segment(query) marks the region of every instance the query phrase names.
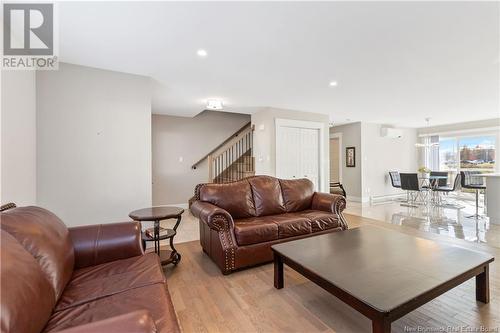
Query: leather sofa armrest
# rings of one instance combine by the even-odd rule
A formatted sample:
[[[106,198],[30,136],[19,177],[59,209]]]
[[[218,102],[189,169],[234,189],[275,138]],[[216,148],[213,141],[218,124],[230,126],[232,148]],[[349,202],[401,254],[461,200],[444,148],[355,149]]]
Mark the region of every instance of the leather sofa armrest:
[[[234,233],[234,222],[232,216],[225,210],[210,203],[202,201],[196,201],[191,206],[191,211],[195,217],[199,218],[203,228],[207,225],[210,229],[210,239],[213,239],[214,243],[213,245],[207,246],[203,236],[200,240],[204,251],[209,254],[219,267],[223,274],[228,274],[236,268],[235,261],[235,254],[238,248]],[[212,238],[213,234],[212,230],[217,233],[219,244],[215,244],[217,238]],[[208,242],[212,245],[211,241]]]
[[[144,253],[141,242],[141,224],[138,222],[132,222],[114,223],[82,226],[69,228],[69,231],[73,244],[75,256],[75,268],[79,268],[92,266],[112,261],[141,255]]]
[[[58,332],[61,333],[122,333],[126,332],[143,333],[153,333],[157,332],[155,322],[147,310],[140,310],[98,321],[73,327]]]
[[[341,223],[341,225],[344,230],[348,229],[347,220],[346,222],[345,218],[342,213],[346,206],[346,201],[344,196],[336,194],[324,193],[319,192],[315,192],[313,196],[311,209],[316,210],[331,212],[337,215]]]
[[[234,222],[232,216],[225,210],[219,207],[207,202],[199,201],[195,201],[191,206],[191,211],[193,215],[208,224],[209,227],[214,230],[219,232],[225,230],[232,230],[234,227]]]

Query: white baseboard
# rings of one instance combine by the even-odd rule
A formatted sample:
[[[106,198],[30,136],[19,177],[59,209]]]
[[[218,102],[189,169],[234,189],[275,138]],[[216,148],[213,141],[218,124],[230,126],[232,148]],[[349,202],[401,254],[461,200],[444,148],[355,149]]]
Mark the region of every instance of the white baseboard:
[[[347,195],[346,199],[350,201],[356,202],[365,203],[369,202],[369,198],[367,197],[360,197]]]
[[[389,202],[394,200],[392,199],[404,198],[406,197],[406,193],[394,193],[396,194],[383,195],[375,196],[371,196],[370,198],[370,202],[371,204]]]

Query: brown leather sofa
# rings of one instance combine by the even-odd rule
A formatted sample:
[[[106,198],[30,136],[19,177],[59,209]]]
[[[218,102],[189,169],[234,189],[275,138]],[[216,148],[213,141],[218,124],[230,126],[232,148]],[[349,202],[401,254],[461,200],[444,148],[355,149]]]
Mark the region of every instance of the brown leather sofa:
[[[306,179],[283,180],[267,176],[254,176],[236,182],[221,184],[199,184],[194,192],[196,200],[191,206],[191,212],[200,220],[200,241],[203,249],[219,267],[224,275],[237,269],[271,261],[272,257],[271,245],[286,241],[347,229],[347,222],[341,213],[346,205],[345,197],[339,195],[314,192],[312,182]]]
[[[1,332],[29,333],[42,332],[62,332],[66,333],[101,332],[180,332],[176,316],[167,287],[166,281],[157,255],[152,253],[144,254],[141,244],[140,223],[130,222],[83,226],[68,229],[59,218],[47,210],[37,207],[18,207],[0,212],[1,239]]]

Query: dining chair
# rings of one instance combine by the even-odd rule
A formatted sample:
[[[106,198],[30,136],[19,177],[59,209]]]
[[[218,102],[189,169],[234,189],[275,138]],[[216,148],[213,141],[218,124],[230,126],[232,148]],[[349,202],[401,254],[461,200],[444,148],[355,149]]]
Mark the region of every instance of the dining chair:
[[[401,182],[400,175],[398,171],[390,171],[389,174],[391,181],[392,186],[396,188],[401,188]]]
[[[407,191],[408,195],[408,204],[400,204],[403,206],[417,207],[415,205],[420,197],[422,199],[422,203],[426,199],[422,196],[423,190],[425,193],[426,189],[421,187],[418,177],[418,173],[400,173],[401,185],[401,189]]]
[[[395,188],[397,189],[401,189],[401,182],[400,173],[397,171],[389,171],[389,176],[391,181],[391,185]],[[397,198],[396,201],[401,202],[409,202],[409,193],[410,192],[406,191],[406,199],[402,198]]]
[[[461,186],[461,174],[457,174],[455,178],[452,186],[444,185],[446,186],[438,186],[432,189],[434,191],[448,195],[450,193],[459,190]],[[463,206],[453,205],[446,202],[445,202],[443,206],[448,206],[456,208],[463,208]],[[439,197],[438,205],[442,205],[442,199],[439,195],[438,199]]]
[[[330,193],[333,194],[339,194],[345,197],[346,197],[346,192],[343,186],[340,182],[330,182]]]
[[[431,171],[430,174],[431,179],[433,176],[448,177],[448,172],[446,171]],[[436,180],[437,186],[435,187],[443,186],[447,186],[448,184],[448,178],[442,178]]]
[[[438,187],[444,187],[448,186],[448,172],[444,171],[431,171],[430,174],[430,181],[429,185],[431,189],[432,191],[433,189],[432,196],[432,201],[437,204],[440,205],[442,200],[441,195],[442,192],[438,191],[433,191]],[[435,177],[437,178],[432,178]]]

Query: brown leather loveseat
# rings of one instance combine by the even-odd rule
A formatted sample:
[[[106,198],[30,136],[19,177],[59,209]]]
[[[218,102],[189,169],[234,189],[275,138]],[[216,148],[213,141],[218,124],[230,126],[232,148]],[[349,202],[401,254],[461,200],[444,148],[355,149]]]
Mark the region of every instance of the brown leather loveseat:
[[[136,222],[115,223],[67,228],[59,218],[47,210],[37,207],[19,207],[0,212],[1,237],[1,332],[29,333],[44,332],[80,333],[87,332],[180,332],[179,328],[158,256],[153,253],[144,254],[141,244],[140,224]]]
[[[282,242],[330,232],[344,230],[348,228],[342,212],[346,204],[345,198],[340,195],[314,192],[312,181],[305,179],[283,180],[268,176],[255,176],[231,183],[219,184],[199,184],[194,192],[196,200],[191,207],[191,211],[200,221],[200,241],[203,249],[219,267],[224,275],[237,269],[271,261],[272,257],[271,245]]]

